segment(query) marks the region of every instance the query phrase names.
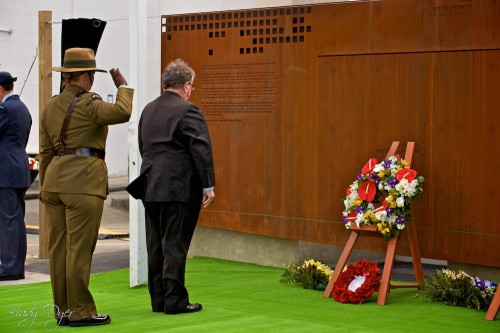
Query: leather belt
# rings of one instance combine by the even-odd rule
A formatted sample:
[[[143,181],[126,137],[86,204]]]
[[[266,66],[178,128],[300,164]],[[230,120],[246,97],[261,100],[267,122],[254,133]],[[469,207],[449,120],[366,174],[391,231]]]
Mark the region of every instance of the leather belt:
[[[104,160],[105,158],[105,151],[103,150],[92,148],[71,148],[66,147],[62,148],[58,148],[56,151],[56,156],[74,155],[81,156],[86,156],[98,158]]]

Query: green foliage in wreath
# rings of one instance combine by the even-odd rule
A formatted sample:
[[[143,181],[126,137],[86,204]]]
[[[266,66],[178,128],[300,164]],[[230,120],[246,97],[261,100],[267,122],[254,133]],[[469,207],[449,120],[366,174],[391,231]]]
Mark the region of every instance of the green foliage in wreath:
[[[300,285],[307,289],[324,290],[326,287],[334,271],[330,267],[312,259],[306,261],[300,266],[295,263],[291,263],[286,266],[279,282],[287,284],[295,284]]]
[[[437,274],[426,277],[420,284],[418,293],[415,297],[427,300],[431,302],[444,302],[445,304],[470,308],[474,308],[478,310],[487,310],[491,302],[497,288],[495,284],[487,280],[482,281],[478,277],[474,278],[462,271],[457,272],[447,269],[437,270]]]

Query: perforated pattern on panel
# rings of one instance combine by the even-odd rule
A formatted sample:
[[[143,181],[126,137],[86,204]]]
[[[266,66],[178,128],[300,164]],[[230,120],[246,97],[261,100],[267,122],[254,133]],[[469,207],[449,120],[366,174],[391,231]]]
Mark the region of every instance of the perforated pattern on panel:
[[[162,36],[167,43],[174,43],[186,36],[195,32],[204,33],[210,39],[238,38],[238,41],[234,43],[235,47],[233,51],[239,55],[266,53],[266,45],[275,44],[302,43],[307,40],[307,34],[312,32],[311,19],[311,7],[285,7],[273,9],[261,9],[195,14],[188,14],[162,17]],[[217,47],[209,47],[205,51],[209,55],[214,55]]]

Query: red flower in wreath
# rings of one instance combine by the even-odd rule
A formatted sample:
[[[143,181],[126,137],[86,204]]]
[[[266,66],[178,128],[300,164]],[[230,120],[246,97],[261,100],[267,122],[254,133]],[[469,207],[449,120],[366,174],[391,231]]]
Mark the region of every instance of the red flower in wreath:
[[[377,163],[377,159],[375,158],[371,158],[365,165],[362,169],[362,173],[365,174],[367,174],[371,172],[376,165]]]
[[[403,179],[407,179],[409,183],[410,182],[412,181],[417,177],[417,173],[415,170],[408,168],[402,168],[404,169],[400,169],[396,174],[396,177],[398,181],[401,181]]]
[[[344,303],[351,303],[358,304],[362,303],[373,294],[373,293],[379,286],[381,278],[381,272],[376,263],[363,260],[353,264],[348,265],[346,270],[341,273],[333,286],[333,298],[338,301]]]
[[[371,202],[374,200],[376,193],[376,185],[371,181],[366,181],[365,183],[361,185],[358,191],[358,194],[361,199],[367,202]]]

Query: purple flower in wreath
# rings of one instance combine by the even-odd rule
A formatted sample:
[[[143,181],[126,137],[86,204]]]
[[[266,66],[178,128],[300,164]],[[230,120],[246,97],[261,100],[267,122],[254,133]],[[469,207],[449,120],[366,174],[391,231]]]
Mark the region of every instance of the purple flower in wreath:
[[[403,224],[405,223],[407,219],[406,216],[401,216],[400,218],[399,216],[396,220],[396,223],[399,224]]]
[[[391,208],[387,208],[386,210],[387,216],[391,216],[393,214],[393,210]]]
[[[391,165],[391,160],[387,159],[385,160],[384,161],[384,165],[385,169],[389,169]]]
[[[391,187],[395,188],[394,187],[398,182],[396,178],[394,177],[389,178],[387,181],[387,185],[388,183]]]
[[[368,178],[374,181],[379,181],[379,176],[375,174],[371,173],[372,174],[369,174]]]
[[[362,206],[357,206],[355,210],[357,214],[364,213],[364,210]]]
[[[362,180],[364,179],[364,175],[362,174],[358,174],[357,176],[357,180],[361,181]]]

